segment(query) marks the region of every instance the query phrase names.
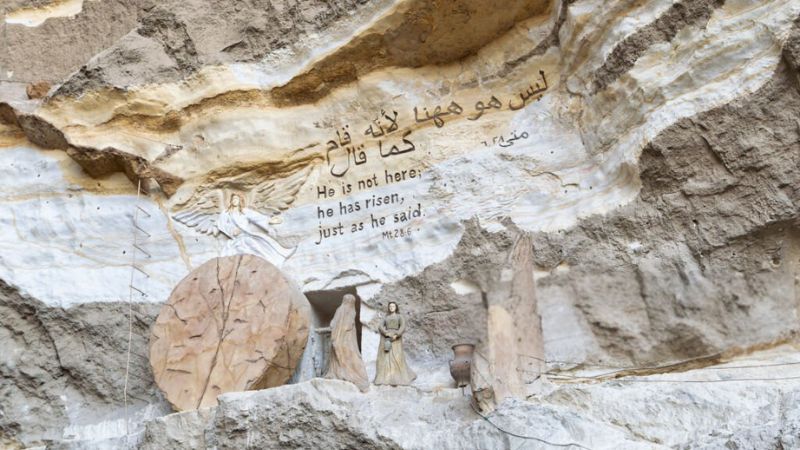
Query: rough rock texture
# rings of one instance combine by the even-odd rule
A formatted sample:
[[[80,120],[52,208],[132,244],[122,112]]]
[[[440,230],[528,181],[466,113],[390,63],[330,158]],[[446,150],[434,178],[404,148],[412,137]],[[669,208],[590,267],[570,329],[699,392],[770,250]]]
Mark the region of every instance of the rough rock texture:
[[[630,70],[638,59],[650,46],[660,43],[671,41],[682,28],[696,26],[705,26],[714,10],[723,5],[724,0],[689,0],[675,2],[653,22],[648,26],[636,31],[617,44],[605,60],[602,66],[595,71],[593,85],[594,92],[602,90],[612,83],[622,74]]]
[[[507,437],[463,408],[467,401],[448,391],[450,346],[463,340],[486,346],[503,342],[505,323],[532,323],[540,313],[547,367],[658,366],[647,373],[676,370],[661,363],[704,355],[696,367],[743,348],[766,348],[794,338],[798,329],[800,242],[798,220],[800,133],[800,3],[795,0],[512,0],[500,3],[483,0],[211,0],[10,0],[0,4],[0,126],[0,445],[29,446],[50,443],[53,448],[118,448],[143,435],[142,446],[213,445],[301,445],[305,436],[274,427],[271,404],[324,441],[322,420],[330,420],[339,446],[442,447],[447,434],[461,447],[539,448],[547,445]],[[410,319],[405,346],[420,389],[354,394],[349,387],[316,382],[224,398],[219,409],[169,416],[142,424],[168,410],[141,355],[156,313],[180,279],[228,246],[227,236],[207,236],[173,219],[207,193],[269,204],[287,179],[302,182],[293,203],[261,213],[258,234],[294,246],[282,269],[304,290],[331,304],[343,291],[359,294],[363,356],[370,372],[377,349],[377,312],[393,299]],[[501,365],[517,372],[540,405],[511,401],[500,406],[496,417],[527,433],[551,430],[553,441],[582,443],[591,448],[798,447],[794,383],[680,384],[613,382],[561,387],[552,394],[537,380],[542,344],[524,333]],[[123,400],[130,277],[143,293],[132,298],[135,320],[127,421]],[[386,424],[386,396],[405,406],[398,417],[412,421],[413,433]],[[490,309],[497,304],[522,306],[506,319],[497,321]],[[48,96],[28,95],[26,85],[49,82]],[[416,405],[430,405],[430,420],[413,421]],[[291,395],[306,399],[302,409],[291,409]],[[130,268],[132,253],[143,273]],[[514,254],[526,262],[513,268]]]
[[[757,92],[725,106],[674,124],[645,148],[641,158],[643,189],[636,201],[607,216],[584,220],[572,231],[536,234],[533,245],[538,271],[538,294],[542,301],[549,358],[580,362],[649,363],[717,353],[728,348],[772,342],[791,337],[798,331],[797,311],[800,295],[796,280],[800,271],[800,235],[798,231],[800,188],[800,130],[796,119],[800,113],[798,74],[788,63],[780,66],[771,81]],[[376,307],[396,298],[413,310],[409,340],[441,356],[439,364],[446,363],[448,343],[463,339],[482,342],[485,336],[465,334],[476,327],[456,325],[485,320],[467,305],[480,309],[481,283],[475,281],[480,272],[499,265],[510,244],[498,235],[467,233],[451,258],[395,285],[386,286],[371,302]],[[426,297],[432,299],[419,305],[411,299]]]
[[[331,2],[316,0],[297,1],[285,0],[278,1],[260,0],[250,3],[245,7],[233,1],[147,1],[138,7],[139,18],[135,27],[131,27],[129,33],[83,66],[57,92],[61,95],[78,95],[88,90],[104,87],[125,88],[151,83],[179,80],[193,74],[205,66],[235,62],[246,62],[260,60],[271,53],[279,51],[325,29],[359,8],[380,5],[379,1],[361,0],[339,0]]]
[[[279,50],[309,34],[320,31],[355,9],[373,3],[368,0],[314,1],[255,1],[244,7],[228,1],[160,1],[151,0],[129,1],[80,1],[82,7],[72,20],[54,17],[35,27],[18,26],[4,21],[0,22],[0,29],[5,37],[0,66],[14,73],[10,80],[33,80],[37,76],[46,76],[48,81],[60,81],[77,70],[72,82],[63,88],[62,92],[78,93],[88,87],[115,86],[123,78],[134,84],[177,79],[192,73],[205,64],[259,59],[272,51]],[[10,14],[30,6],[40,6],[40,12],[33,7],[27,16],[46,15],[46,3],[59,3],[20,1],[0,4],[0,15]],[[52,45],[51,36],[60,36],[59,45]],[[102,56],[87,64],[99,52]],[[39,55],[35,60],[28,59],[29,55]]]
[[[238,448],[249,446],[260,448],[329,448],[426,449],[430,448],[543,449],[575,443],[591,449],[744,448],[796,448],[800,422],[794,403],[800,394],[800,381],[796,378],[797,349],[785,347],[777,351],[762,352],[726,364],[678,373],[601,382],[543,385],[543,393],[526,401],[509,399],[487,418],[495,425],[518,436],[503,433],[473,411],[459,389],[447,389],[427,394],[412,388],[374,388],[364,395],[349,383],[321,379],[264,391],[225,394],[217,408],[173,414],[150,421],[139,441],[139,448]],[[779,381],[734,381],[738,379],[775,379]],[[765,368],[751,367],[764,364],[773,365]]]
[[[182,413],[161,418],[149,423],[140,445],[141,449],[172,448],[191,448],[187,443],[200,446],[194,448],[231,448],[252,447],[270,449],[328,448],[333,449],[365,448],[394,449],[464,448],[507,449],[520,444],[512,437],[508,437],[478,416],[469,406],[469,398],[456,389],[448,389],[433,393],[424,393],[409,387],[373,387],[368,394],[362,394],[351,384],[335,380],[316,379],[311,381],[270,390],[223,395],[218,406],[205,421],[196,412]],[[607,442],[627,444],[629,448],[648,448],[625,436],[621,430],[577,414],[570,414],[566,420],[558,418],[564,412],[558,407],[537,405],[511,400],[500,408],[492,417],[493,421],[518,433],[530,433],[556,443],[573,442],[574,436],[583,436],[583,443],[602,442],[597,437],[604,436]],[[590,448],[616,448],[606,444]]]
[[[729,347],[753,345],[788,338],[798,331],[798,305],[800,301],[797,278],[800,271],[798,219],[800,211],[800,131],[797,120],[800,109],[800,91],[796,72],[781,64],[772,80],[756,93],[706,113],[676,123],[645,147],[641,159],[642,190],[636,201],[607,216],[583,220],[575,229],[564,232],[537,235],[535,243],[537,263],[548,275],[540,279],[541,296],[548,299],[551,315],[556,303],[572,304],[580,313],[578,321],[590,327],[590,344],[601,352],[586,355],[591,362],[610,360],[643,363],[716,353]]]
[[[64,3],[60,0],[43,2],[17,1],[4,2],[0,7],[0,16],[7,20],[0,20],[0,33],[4,38],[0,46],[0,65],[3,69],[0,79],[14,82],[27,83],[41,81],[60,82],[96,54],[112,44],[136,25],[138,5],[148,2],[114,1],[83,1],[81,12],[74,19],[64,18],[55,18],[44,21],[40,26],[32,27],[8,23],[8,15],[31,6],[44,6],[55,3]],[[30,15],[35,17],[38,13],[34,9]]]
[[[50,88],[50,84],[46,82],[41,81],[39,82],[31,83],[26,86],[26,93],[29,99],[40,99],[46,96]]]
[[[128,306],[123,303],[89,303],[66,309],[49,307],[20,293],[6,283],[0,282],[0,338],[3,350],[0,366],[0,443],[8,446],[17,441],[29,446],[54,440],[124,434],[124,416],[119,407],[123,401],[128,329]],[[171,411],[155,385],[146,354],[150,326],[158,309],[155,304],[133,304],[133,337],[128,387],[130,420],[138,422]]]
[[[755,353],[724,364],[693,370],[646,377],[632,377],[600,383],[563,385],[540,399],[545,402],[569,407],[580,414],[589,414],[596,419],[616,425],[657,448],[725,448],[732,449],[761,448],[797,448],[800,431],[796,403],[799,388],[797,349],[795,345]]]
[[[162,309],[152,328],[149,356],[156,382],[170,403],[178,410],[196,409],[216,405],[216,397],[222,393],[265,388],[283,385],[292,375],[304,351],[308,337],[310,317],[310,307],[304,295],[277,268],[260,258],[252,255],[240,255],[212,259],[191,272],[179,283]]]

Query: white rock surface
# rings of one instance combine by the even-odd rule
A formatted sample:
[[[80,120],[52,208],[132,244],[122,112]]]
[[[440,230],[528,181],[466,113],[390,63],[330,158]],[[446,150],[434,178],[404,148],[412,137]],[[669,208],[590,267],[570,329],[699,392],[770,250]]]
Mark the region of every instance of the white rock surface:
[[[146,297],[134,291],[133,301],[163,302],[177,282],[193,267],[217,254],[214,243],[198,237],[182,237],[172,229],[164,212],[156,202],[143,196],[137,203],[135,190],[121,174],[99,181],[88,179],[78,166],[62,152],[40,150],[24,147],[0,149],[0,277],[14,284],[30,295],[51,306],[68,307],[78,303],[128,301],[133,235],[132,217],[138,204],[145,212],[139,212],[138,224],[151,236],[138,232],[140,245],[150,256],[139,252],[137,263],[148,275],[135,271],[133,282],[147,293]]]
[[[800,394],[800,376],[797,369],[800,357],[795,348],[785,347],[740,358],[725,364],[672,374],[637,377],[587,384],[545,384],[542,394],[525,401],[510,399],[487,418],[510,433],[542,439],[554,444],[578,444],[590,449],[745,448],[796,448],[800,428],[795,402]],[[318,379],[309,382],[262,391],[222,395],[218,409],[178,413],[149,422],[139,444],[141,448],[320,448],[349,448],[356,447],[422,449],[434,448],[529,449],[554,448],[545,442],[505,434],[476,414],[460,390],[448,389],[423,393],[413,388],[374,387],[363,395],[350,383]],[[774,379],[778,381],[730,381],[734,379]]]
[[[597,384],[564,385],[546,397],[545,401],[568,406],[576,411],[624,428],[639,439],[670,448],[797,448],[800,431],[796,401],[800,392],[800,355],[795,347],[784,347],[733,360],[728,363],[690,371],[643,377],[627,377],[617,381],[609,381]]]

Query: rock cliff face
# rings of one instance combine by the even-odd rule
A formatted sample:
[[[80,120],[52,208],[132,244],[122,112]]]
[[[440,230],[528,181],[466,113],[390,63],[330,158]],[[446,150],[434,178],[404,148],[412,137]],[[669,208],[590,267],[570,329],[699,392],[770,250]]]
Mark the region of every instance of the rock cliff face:
[[[528,387],[503,403],[493,417],[524,435],[547,429],[550,441],[572,441],[590,448],[797,446],[796,382],[670,385],[597,381],[576,385],[537,377],[545,355],[548,370],[656,366],[695,357],[705,365],[794,340],[800,301],[800,3],[794,0],[512,0],[499,4],[484,0],[318,0],[188,1],[10,0],[0,5],[0,400],[0,446],[50,445],[55,448],[137,445],[143,447],[307,447],[323,437],[331,448],[517,447],[523,443],[474,415],[446,373],[451,344],[472,341],[488,351],[497,380]],[[321,327],[343,292],[359,295],[361,349],[370,372],[377,352],[379,313],[394,300],[410,320],[404,347],[419,377],[413,389],[375,389],[364,396],[345,383],[314,381],[264,391],[223,395],[217,408],[173,415],[155,385],[147,354],[151,326],[177,282],[212,257],[254,252],[278,267],[309,295],[315,326]],[[794,361],[795,347],[784,346],[758,363]],[[772,419],[762,427],[710,428],[746,422],[765,413]],[[662,405],[655,419],[645,396],[667,405],[688,405],[681,414]],[[412,432],[380,418],[394,404],[397,423],[414,422]],[[509,324],[529,334],[503,334]],[[304,364],[319,364],[311,349]],[[529,438],[526,449],[547,446]]]

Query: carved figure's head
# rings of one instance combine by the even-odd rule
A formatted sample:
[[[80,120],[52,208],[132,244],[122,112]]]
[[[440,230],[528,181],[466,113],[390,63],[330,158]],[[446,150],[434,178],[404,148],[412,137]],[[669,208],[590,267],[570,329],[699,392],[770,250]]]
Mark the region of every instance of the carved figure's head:
[[[394,313],[399,312],[399,309],[397,303],[393,302],[389,302],[387,308],[389,312],[390,313]]]
[[[244,207],[244,199],[242,195],[238,193],[233,193],[230,198],[228,210],[237,209],[241,212]]]
[[[345,294],[343,297],[343,303],[346,304],[353,304],[354,306],[356,299],[354,295],[350,294]]]

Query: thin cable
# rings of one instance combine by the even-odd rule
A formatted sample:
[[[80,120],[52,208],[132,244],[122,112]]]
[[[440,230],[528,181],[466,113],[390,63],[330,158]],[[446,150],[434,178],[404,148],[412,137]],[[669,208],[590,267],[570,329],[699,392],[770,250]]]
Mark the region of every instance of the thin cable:
[[[128,404],[127,396],[128,396],[129,371],[130,365],[132,341],[132,322],[133,318],[132,301],[134,288],[133,284],[136,267],[136,249],[138,245],[136,232],[138,215],[138,208],[134,209],[133,222],[134,226],[133,235],[133,243],[131,268],[131,272],[129,286],[129,297],[128,301],[129,311],[129,331],[127,347],[127,353],[125,374],[123,395],[124,401],[125,426],[126,444],[127,448],[129,445],[129,427]],[[137,190],[136,205],[138,207],[141,193],[141,179],[138,179]]]
[[[800,362],[788,362],[784,363],[756,364],[750,365],[746,365],[723,367],[719,366],[711,367],[704,367],[691,369],[692,371],[703,370],[725,370],[748,369],[799,365],[800,365]],[[618,373],[624,372],[629,369],[623,369],[606,373],[591,375],[579,375],[555,372],[546,372],[547,376],[561,377],[575,379],[596,379],[605,378]],[[654,369],[645,367],[640,369]],[[661,366],[665,368],[670,366]]]
[[[616,381],[623,382],[645,382],[668,383],[706,383],[725,382],[748,381],[778,381],[795,380],[800,379],[800,376],[789,376],[785,377],[761,378],[738,378],[707,380],[692,380],[670,379],[665,379],[623,378],[608,379],[604,381],[612,382]],[[579,376],[567,374],[552,374],[552,376],[556,376],[574,380],[596,380],[597,376]],[[771,367],[773,365],[766,365],[762,367]],[[652,374],[655,375],[669,375],[667,374]],[[760,367],[762,366],[754,366],[752,368]]]
[[[675,363],[671,363],[659,366],[652,366],[632,367],[622,368],[615,370],[587,377],[591,378],[603,378],[611,376],[616,374],[625,372],[633,370],[640,371],[654,371],[661,370],[675,366],[679,366],[685,364],[699,360],[704,358],[700,358],[696,359],[688,360],[681,362]],[[557,375],[559,373],[553,373]]]
[[[592,450],[577,443],[562,444],[550,442],[544,439],[532,436],[525,436],[508,431],[502,428],[493,422],[486,416],[479,412],[472,401],[469,401],[471,409],[478,415],[498,430],[505,434],[519,438],[529,440],[534,440],[551,446],[568,448],[574,446],[587,450]],[[475,366],[475,371],[480,377],[486,385],[490,387],[491,385],[481,372],[479,368]],[[488,359],[479,351],[476,350],[473,352],[488,362]]]
[[[534,440],[551,446],[564,448],[575,447],[581,448],[587,450],[592,450],[587,447],[576,443],[554,443],[538,437],[522,435],[506,430],[502,428],[493,422],[486,416],[480,413],[471,402],[469,402],[471,407],[474,412],[498,430],[505,434],[519,438],[529,440]]]
[[[722,353],[715,353],[706,355],[680,360],[670,362],[659,365],[649,366],[620,366],[587,364],[583,362],[570,361],[550,360],[531,355],[522,354],[518,354],[518,356],[525,357],[541,361],[545,363],[556,364],[562,364],[593,368],[610,368],[619,369],[616,371],[633,370],[657,370],[673,366],[685,364],[702,360],[713,359],[722,357]]]
[[[547,363],[564,364],[579,366],[586,368],[612,368],[617,369],[612,371],[594,375],[576,376],[555,371],[547,371],[546,374],[552,376],[560,376],[580,378],[598,378],[605,377],[630,370],[659,370],[698,361],[719,358],[723,357],[721,353],[716,353],[697,357],[665,363],[661,365],[647,366],[623,366],[599,365],[587,364],[580,362],[549,360],[531,355],[519,354],[519,356],[530,358]],[[722,367],[721,366],[692,368],[692,370],[723,370],[774,367],[800,365],[800,361],[793,362],[760,364],[745,365]]]
[[[746,381],[750,382],[759,381],[781,381],[796,380],[800,379],[800,376],[792,376],[788,377],[762,378],[744,378],[728,379],[706,380],[670,380],[648,379],[634,379],[624,378],[612,380],[612,381],[625,382],[637,382],[660,383],[705,383],[728,382],[737,382]]]
[[[694,369],[692,370],[717,370],[740,369],[759,368],[770,367],[783,366],[796,365],[800,365],[800,360],[795,362],[777,363],[748,365],[734,366],[722,367],[720,366],[706,367]]]

